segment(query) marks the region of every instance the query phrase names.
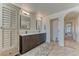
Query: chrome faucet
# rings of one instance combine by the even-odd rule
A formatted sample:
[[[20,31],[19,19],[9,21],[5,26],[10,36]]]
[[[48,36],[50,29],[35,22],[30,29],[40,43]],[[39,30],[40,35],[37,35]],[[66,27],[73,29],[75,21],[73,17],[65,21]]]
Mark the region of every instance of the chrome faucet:
[[[27,34],[27,30],[25,33]]]

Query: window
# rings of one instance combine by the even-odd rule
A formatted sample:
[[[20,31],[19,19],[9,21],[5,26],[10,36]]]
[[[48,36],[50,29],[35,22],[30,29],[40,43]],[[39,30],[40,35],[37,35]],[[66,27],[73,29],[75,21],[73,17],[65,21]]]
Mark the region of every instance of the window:
[[[65,29],[65,33],[71,33],[72,29],[72,23],[67,23]]]

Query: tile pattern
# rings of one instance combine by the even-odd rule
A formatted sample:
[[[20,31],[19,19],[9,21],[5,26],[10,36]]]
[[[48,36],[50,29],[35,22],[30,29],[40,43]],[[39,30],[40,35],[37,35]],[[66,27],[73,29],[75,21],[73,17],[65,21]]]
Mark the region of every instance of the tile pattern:
[[[65,40],[65,47],[59,47],[56,43],[55,45],[52,41],[50,44],[44,43],[33,49],[22,55],[20,56],[79,56],[79,45],[75,42],[72,40],[67,40],[69,39]]]

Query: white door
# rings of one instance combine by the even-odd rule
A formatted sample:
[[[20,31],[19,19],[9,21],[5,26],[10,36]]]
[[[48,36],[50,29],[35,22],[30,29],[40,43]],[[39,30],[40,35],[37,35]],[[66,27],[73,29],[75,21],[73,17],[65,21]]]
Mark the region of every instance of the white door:
[[[10,5],[9,7],[6,3],[6,5],[3,5],[2,10],[2,22],[3,30],[2,28],[3,32],[2,34],[3,36],[3,40],[2,38],[3,45],[2,43],[3,47],[4,48],[8,48],[12,47],[17,46],[18,40],[17,42],[18,37],[17,30],[17,18],[18,20],[17,16],[17,12],[19,11],[15,10],[17,9]]]
[[[0,50],[2,47],[2,22],[1,13],[0,11]],[[0,10],[1,11],[1,7]]]
[[[2,48],[2,23],[0,18],[0,48]]]
[[[58,39],[57,40],[58,32],[58,20],[53,20],[52,23],[52,34],[53,40],[55,43]]]
[[[2,38],[3,44],[3,48],[9,48],[10,46],[10,33],[11,27],[10,29],[11,25],[11,14],[10,16],[11,12],[9,9],[10,8],[4,7],[2,7],[2,22],[3,30],[2,28],[3,32],[2,35],[3,33],[3,40]]]

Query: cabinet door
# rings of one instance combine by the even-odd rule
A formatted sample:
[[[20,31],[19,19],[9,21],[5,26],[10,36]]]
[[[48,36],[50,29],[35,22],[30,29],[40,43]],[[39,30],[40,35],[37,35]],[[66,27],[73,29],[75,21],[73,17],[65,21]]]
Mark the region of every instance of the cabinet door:
[[[27,37],[25,36],[20,36],[20,53],[24,53],[28,51],[29,49],[30,51],[30,47],[31,48],[29,44],[30,44],[30,40],[28,36]]]
[[[31,48],[35,47],[37,45],[38,41],[38,36],[36,35],[32,35],[28,37],[30,37],[30,44],[29,44]]]
[[[46,38],[46,33],[38,34],[40,35],[39,39],[40,37],[40,42],[45,42]]]

